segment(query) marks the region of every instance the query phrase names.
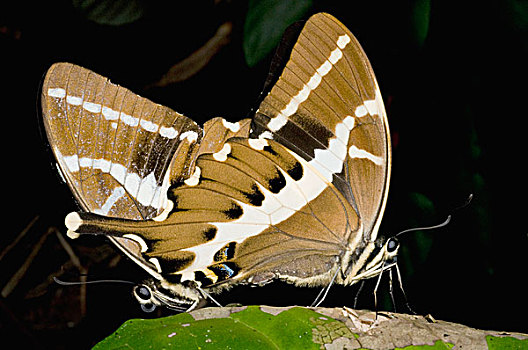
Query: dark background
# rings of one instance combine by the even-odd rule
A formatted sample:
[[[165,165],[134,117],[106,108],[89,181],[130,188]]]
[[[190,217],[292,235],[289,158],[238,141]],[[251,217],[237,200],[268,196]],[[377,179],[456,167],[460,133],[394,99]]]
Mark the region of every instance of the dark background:
[[[417,313],[478,328],[526,332],[528,231],[526,227],[525,142],[528,6],[526,1],[452,1],[410,0],[357,2],[315,1],[297,18],[305,18],[311,13],[326,11],[340,19],[358,38],[370,59],[377,76],[387,108],[393,143],[393,173],[389,200],[381,230],[389,236],[407,228],[437,224],[453,213],[452,223],[442,229],[412,233],[401,237],[400,265],[404,288],[412,307]],[[0,4],[0,116],[2,123],[2,209],[0,284],[7,296],[0,298],[0,332],[19,345],[40,348],[87,348],[111,333],[128,318],[160,316],[142,313],[126,284],[103,284],[86,286],[86,295],[80,294],[81,287],[64,287],[51,282],[54,275],[64,280],[78,281],[85,272],[90,280],[108,278],[138,281],[146,277],[140,268],[118,254],[103,238],[67,240],[82,268],[76,268],[53,228],[64,234],[63,215],[77,208],[68,190],[54,171],[41,125],[38,95],[43,75],[52,63],[65,60],[87,67],[140,94],[172,108],[200,122],[219,115],[233,122],[245,116],[255,103],[267,75],[271,54],[249,67],[242,47],[252,28],[244,32],[244,21],[258,2],[235,1],[137,2],[139,17],[129,23],[109,25],[99,23],[114,17],[107,12],[99,16],[75,6],[84,1],[62,1],[48,2],[9,2]],[[164,88],[145,88],[178,62],[192,54],[213,36],[219,26],[227,21],[234,23],[229,45],[223,47],[204,68],[191,78]],[[237,288],[218,297],[223,303],[236,302],[273,305],[310,304],[318,291],[277,284],[264,288]],[[333,287],[324,306],[352,306],[358,288]],[[360,294],[358,307],[373,309],[373,283],[367,283]],[[379,310],[392,310],[386,275],[380,288]],[[262,19],[271,26],[280,26],[282,11],[275,15],[262,14]],[[396,288],[397,311],[404,311],[402,293]],[[127,12],[125,2],[119,1],[114,13]],[[470,194],[474,197],[469,205],[460,209]],[[267,1],[271,9],[282,1]],[[15,287],[6,293],[6,285]]]

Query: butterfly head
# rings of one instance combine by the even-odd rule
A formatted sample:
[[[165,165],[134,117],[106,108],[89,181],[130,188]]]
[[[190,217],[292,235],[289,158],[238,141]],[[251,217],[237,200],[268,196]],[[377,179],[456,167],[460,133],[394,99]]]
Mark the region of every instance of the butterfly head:
[[[375,243],[375,247],[371,254],[372,259],[366,263],[364,272],[368,274],[367,278],[376,276],[386,270],[396,265],[397,261],[397,256],[399,249],[400,244],[397,238],[393,237],[386,238],[382,236],[377,239]]]
[[[381,236],[376,241],[368,243],[360,249],[361,253],[354,259],[350,263],[346,272],[346,278],[343,284],[348,285],[356,283],[361,280],[376,277],[384,271],[396,265],[397,261],[397,256],[400,244],[397,238],[393,237],[388,238]]]
[[[197,289],[180,285],[173,285],[169,284],[165,281],[159,281],[154,279],[150,279],[144,281],[134,287],[133,292],[134,296],[140,304],[143,311],[148,312],[152,312],[158,307],[164,307],[179,312],[184,312],[191,311],[206,301],[204,299]]]
[[[383,255],[382,259],[385,265],[392,266],[397,263],[397,256],[400,244],[397,238],[393,237],[389,237],[391,238],[386,239],[383,245],[381,250],[383,254]]]

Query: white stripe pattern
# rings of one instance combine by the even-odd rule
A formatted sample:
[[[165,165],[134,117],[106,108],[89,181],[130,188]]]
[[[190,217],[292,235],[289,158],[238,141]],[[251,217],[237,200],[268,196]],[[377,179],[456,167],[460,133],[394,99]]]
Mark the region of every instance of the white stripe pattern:
[[[366,159],[372,162],[377,165],[382,165],[383,163],[383,158],[379,156],[374,155],[367,151],[362,149],[360,149],[354,145],[352,145],[349,149],[348,153],[350,158],[359,158]]]
[[[112,162],[106,159],[94,159],[86,157],[79,158],[77,155],[63,156],[56,147],[54,151],[58,159],[61,159],[67,169],[72,173],[80,172],[80,168],[92,168],[111,175],[122,187],[116,187],[101,208],[93,210],[94,212],[103,215],[107,215],[115,203],[123,196],[128,193],[136,199],[141,204],[145,206],[151,206],[158,210],[164,208],[167,202],[166,192],[170,183],[169,176],[166,175],[161,185],[159,185],[153,171],[142,178],[138,174],[131,172],[122,164]]]
[[[59,98],[63,98],[66,96],[66,92],[64,89],[60,88],[49,88],[48,91],[48,96],[53,97]]]
[[[134,127],[139,126],[146,131],[154,133],[159,131],[159,134],[164,137],[172,140],[178,136],[178,131],[172,127],[161,126],[150,121],[146,120],[141,120],[125,113],[114,110],[106,106],[96,103],[85,101],[84,102],[82,97],[67,95],[65,89],[59,88],[49,88],[47,92],[48,96],[61,99],[66,98],[66,103],[75,106],[82,106],[83,109],[91,113],[96,114],[101,113],[106,120],[111,121],[120,121],[129,126]]]
[[[376,89],[376,94],[374,100],[365,100],[362,105],[358,106],[355,111],[355,115],[359,118],[363,117],[367,115],[373,116],[377,116],[383,119],[385,108],[384,110],[383,100],[379,89]],[[355,158],[367,159],[377,165],[383,165],[384,161],[382,157],[372,154],[366,150],[360,149],[357,146],[353,145],[349,148],[348,153],[349,157],[354,159]]]
[[[233,132],[238,132],[240,129],[240,124],[239,122],[233,123],[229,122],[222,118],[222,120],[221,118],[224,127],[229,130]]]
[[[217,232],[214,239],[206,243],[182,250],[195,253],[195,259],[193,263],[180,272],[182,276],[182,281],[189,280],[194,280],[194,271],[204,269],[212,263],[214,254],[228,242],[241,242],[248,238],[259,234],[271,225],[275,225],[287,219],[324,191],[328,184],[306,161],[294,153],[288,150],[303,166],[303,177],[297,181],[291,178],[287,172],[279,169],[286,180],[286,186],[277,194],[268,191],[257,183],[257,185],[264,196],[264,199],[261,206],[257,207],[236,201],[243,211],[242,216],[235,220],[228,222],[209,223],[217,227]],[[253,146],[263,147],[264,139],[257,144],[252,140]]]
[[[334,133],[335,137],[329,140],[329,144],[327,149],[314,149],[314,158],[308,162],[318,171],[327,181],[331,182],[334,174],[339,174],[342,170],[347,153],[347,148],[350,132],[355,127],[355,119],[351,116],[347,116],[344,120],[336,125]]]
[[[358,106],[355,111],[356,117],[363,117],[368,114],[372,116],[384,116],[384,110],[383,100],[381,95],[379,89],[376,89],[376,94],[374,100],[365,100],[362,105]]]
[[[308,163],[313,166],[331,183],[334,174],[339,174],[343,168],[344,161],[348,153],[349,157],[354,158],[362,158],[367,159],[378,165],[383,165],[383,158],[370,153],[365,150],[361,150],[353,145],[347,151],[347,147],[349,140],[350,133],[355,126],[356,122],[355,118],[351,116],[346,116],[342,121],[336,125],[334,133],[335,137],[329,140],[328,148],[324,149],[314,149],[314,158]],[[383,105],[379,102],[381,98],[378,94],[374,100],[366,100],[363,105],[356,108],[355,114],[356,118],[361,118],[367,115],[373,116],[378,115],[383,111]]]
[[[66,98],[66,102],[69,104],[77,106],[81,105],[83,101],[81,97],[79,97],[67,95]]]
[[[196,142],[198,138],[198,134],[194,131],[187,131],[181,134],[179,139],[181,140],[186,139],[190,142]]]
[[[221,150],[213,154],[213,158],[218,161],[223,162],[227,160],[227,156],[230,154],[231,150],[231,145],[228,143],[226,143]]]
[[[296,96],[294,96],[284,108],[280,111],[278,115],[270,119],[267,126],[271,131],[275,132],[282,128],[287,122],[289,117],[297,112],[299,105],[305,101],[309,97],[310,93],[318,87],[323,77],[328,74],[331,69],[343,56],[342,50],[350,43],[351,39],[346,33],[338,38],[337,43],[337,48],[332,51],[327,60],[321,64],[321,66],[317,68],[315,73],[303,87]]]
[[[93,212],[97,214],[103,215],[107,215],[113,206],[118,200],[124,196],[126,192],[125,191],[122,187],[116,187],[112,192],[112,193],[107,199],[101,208],[94,209]]]
[[[196,165],[194,173],[187,179],[185,180],[184,181],[185,184],[192,187],[198,185],[200,180],[201,173],[201,169],[198,165],[197,167]]]

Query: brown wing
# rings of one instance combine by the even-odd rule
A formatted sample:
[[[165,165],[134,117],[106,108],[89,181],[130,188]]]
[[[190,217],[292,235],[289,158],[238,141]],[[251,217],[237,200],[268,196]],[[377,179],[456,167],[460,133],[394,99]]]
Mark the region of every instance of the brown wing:
[[[200,144],[194,157],[195,158],[202,154],[211,153],[215,153],[221,150],[225,142],[229,139],[235,137],[239,137],[248,138],[250,131],[250,127],[251,119],[244,119],[238,122],[234,123],[229,122],[222,118],[216,117],[205,122],[203,126],[204,136]]]
[[[60,172],[84,210],[107,216],[139,220],[151,218],[162,212],[166,205],[166,192],[171,183],[187,175],[192,160],[188,155],[200,140],[202,135],[201,129],[190,119],[168,108],[152,102],[130,91],[87,69],[68,63],[56,63],[47,71],[42,90],[42,106],[45,127],[50,145],[55,155]],[[120,239],[126,246],[126,240]]]
[[[331,15],[320,13],[311,17],[303,29],[281,76],[260,106],[254,119],[254,137],[271,138],[291,149],[305,159],[338,188],[356,210],[363,224],[364,239],[371,241],[376,238],[377,230],[385,204],[390,176],[390,143],[388,125],[381,95],[371,66],[362,48],[349,30]]]
[[[132,221],[113,219],[87,213],[73,214],[69,228],[81,234],[100,233],[115,237],[132,237],[144,247],[143,258],[157,265],[157,272],[167,280],[181,282],[194,279],[206,287],[252,279],[271,273],[276,277],[287,276],[293,281],[303,279],[300,283],[319,284],[329,283],[331,270],[337,266],[338,258],[347,248],[347,233],[357,230],[358,218],[344,197],[312,167],[304,160],[274,141],[239,138],[230,138],[219,151],[212,154],[202,154],[196,161],[197,177],[191,177],[182,184],[169,190],[169,199],[174,205],[170,214],[164,220]]]
[[[138,222],[115,220],[88,214],[72,214],[68,221],[69,228],[79,233],[103,233],[116,237],[132,237],[144,247],[143,258],[155,265],[158,273],[169,282],[198,281],[203,286],[215,286],[224,283],[247,280],[263,280],[269,274],[300,284],[327,284],[338,267],[345,273],[349,262],[359,261],[366,244],[372,245],[386,200],[390,169],[390,151],[387,121],[377,84],[367,59],[354,37],[343,25],[327,14],[318,14],[308,20],[278,81],[261,105],[254,118],[252,138],[233,138],[225,142],[214,142],[213,153],[203,152],[198,158],[192,175],[179,186],[170,187],[168,198],[174,206],[168,215],[160,219]],[[362,256],[360,263],[364,264],[366,257]]]

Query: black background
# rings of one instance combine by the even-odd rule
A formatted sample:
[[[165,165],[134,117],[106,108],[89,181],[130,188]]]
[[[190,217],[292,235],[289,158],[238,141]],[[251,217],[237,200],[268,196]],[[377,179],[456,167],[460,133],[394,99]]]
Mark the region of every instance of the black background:
[[[393,143],[393,174],[388,204],[381,231],[389,235],[410,227],[438,224],[453,212],[453,221],[446,228],[403,236],[399,264],[408,298],[415,312],[479,328],[528,332],[526,292],[528,241],[525,219],[525,118],[528,9],[525,1],[420,1],[431,5],[427,36],[422,44],[417,38],[413,18],[418,1],[392,1],[351,2],[346,8],[340,1],[315,1],[309,13],[325,11],[337,17],[354,33],[367,53],[376,73],[388,111]],[[23,239],[0,260],[0,281],[3,287],[21,267],[38,240],[53,226],[64,234],[63,215],[77,209],[68,189],[55,173],[41,126],[38,96],[43,75],[52,63],[65,60],[89,68],[140,94],[172,108],[200,122],[219,115],[233,122],[245,116],[255,103],[268,71],[271,55],[250,69],[245,62],[242,44],[247,3],[242,1],[150,3],[142,19],[122,26],[105,26],[89,21],[68,2],[22,2],[0,6],[0,119],[2,123],[2,228],[0,247],[6,248],[35,217],[39,217]],[[0,332],[21,345],[46,348],[90,347],[131,317],[156,317],[142,313],[126,285],[107,284],[87,286],[87,313],[79,313],[79,287],[64,287],[51,283],[37,293],[35,288],[49,280],[55,271],[66,271],[60,278],[79,281],[79,271],[64,265],[69,259],[54,233],[49,235],[15,289],[2,302]],[[68,240],[76,254],[89,269],[89,279],[114,278],[138,281],[146,277],[139,267],[119,256],[103,238]],[[202,70],[190,79],[166,88],[144,89],[172,66],[198,49],[213,35],[220,24],[233,21],[232,41]],[[279,284],[264,288],[237,288],[218,297],[224,303],[235,302],[276,305],[309,304],[318,291]],[[357,287],[333,287],[324,306],[352,306]],[[359,307],[373,308],[372,283],[367,284],[359,296]],[[378,309],[392,310],[385,276]],[[469,206],[458,210],[470,193],[475,196]],[[402,293],[396,290],[397,310],[402,311]],[[106,257],[96,262],[98,254]]]

